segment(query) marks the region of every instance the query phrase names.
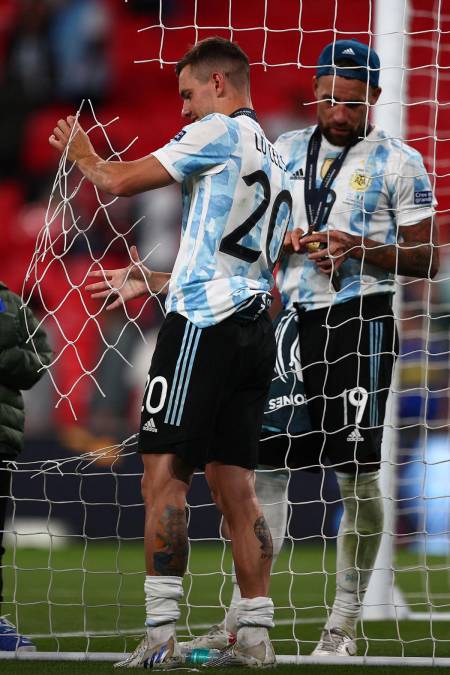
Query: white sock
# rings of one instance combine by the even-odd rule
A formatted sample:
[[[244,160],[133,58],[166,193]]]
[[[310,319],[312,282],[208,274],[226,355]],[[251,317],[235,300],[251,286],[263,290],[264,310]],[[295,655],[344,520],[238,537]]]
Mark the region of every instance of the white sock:
[[[379,484],[379,472],[355,475],[336,473],[344,507],[344,511],[339,528],[337,542],[336,581],[336,593],[332,611],[326,623],[326,628],[340,627],[350,636],[354,638],[361,607],[378,551],[383,527],[383,504]]]
[[[146,611],[146,618],[145,625],[153,631],[156,628],[161,627],[164,634],[168,633],[168,637],[174,633],[175,623],[180,616],[179,601],[183,596],[182,578],[174,576],[152,576],[148,575],[145,580],[144,587]]]
[[[281,550],[285,537],[287,523],[288,509],[287,491],[289,478],[289,473],[286,469],[266,470],[261,467],[256,472],[255,491],[262,508],[263,513],[271,533],[273,542],[273,549],[272,570]],[[237,606],[242,596],[233,570],[232,580],[233,588],[231,603],[225,619],[225,630],[236,635],[238,626],[237,615]]]
[[[272,599],[268,597],[256,597],[254,598],[242,598],[239,602],[237,608],[238,627],[239,631],[243,627],[257,627],[272,628],[274,625],[273,619],[274,611],[274,607]]]

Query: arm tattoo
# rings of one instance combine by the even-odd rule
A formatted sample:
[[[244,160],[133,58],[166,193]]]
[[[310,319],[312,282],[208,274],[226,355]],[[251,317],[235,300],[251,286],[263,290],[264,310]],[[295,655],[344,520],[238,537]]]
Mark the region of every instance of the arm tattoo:
[[[165,576],[183,576],[186,570],[188,555],[188,543],[186,517],[184,509],[178,509],[172,506],[167,506],[158,522],[155,541],[155,549],[153,557],[155,571],[159,574]]]
[[[272,559],[273,555],[273,546],[271,533],[264,516],[259,516],[255,522],[254,527],[254,531],[256,536],[261,543],[261,548],[260,546],[262,552],[261,557],[263,559]]]

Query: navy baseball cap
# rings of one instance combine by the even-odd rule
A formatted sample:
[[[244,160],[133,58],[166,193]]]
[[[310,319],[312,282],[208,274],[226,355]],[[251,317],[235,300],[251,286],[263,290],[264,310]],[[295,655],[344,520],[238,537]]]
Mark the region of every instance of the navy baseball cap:
[[[380,60],[375,50],[371,48],[367,45],[354,39],[338,40],[329,44],[322,50],[317,63],[316,77],[320,77],[326,75],[334,75],[351,79],[357,79],[366,83],[368,80],[371,87],[378,87],[380,67]],[[335,65],[336,62],[344,59],[351,61],[355,64],[355,67],[351,66],[341,67]]]

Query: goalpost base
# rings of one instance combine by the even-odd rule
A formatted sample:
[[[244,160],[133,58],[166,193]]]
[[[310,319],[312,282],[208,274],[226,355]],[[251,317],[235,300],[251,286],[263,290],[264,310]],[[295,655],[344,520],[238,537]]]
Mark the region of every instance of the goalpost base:
[[[289,655],[277,655],[277,661],[278,665],[340,665],[363,666],[421,666],[450,667],[450,658],[416,657],[382,657],[378,656],[370,657],[363,656],[347,657],[324,657]],[[96,652],[87,653],[83,652],[29,652],[15,653],[1,652],[0,660],[35,661],[52,661],[93,662],[97,661],[112,662],[119,661],[124,658],[124,653]]]

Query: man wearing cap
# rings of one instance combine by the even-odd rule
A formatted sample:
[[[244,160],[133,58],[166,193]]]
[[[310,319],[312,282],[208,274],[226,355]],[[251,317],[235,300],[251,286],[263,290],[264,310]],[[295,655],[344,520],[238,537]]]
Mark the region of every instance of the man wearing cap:
[[[375,105],[380,95],[379,81],[380,61],[375,51],[357,40],[339,40],[326,46],[320,55],[312,87],[317,101],[317,125],[283,134],[276,143],[291,175],[295,232],[288,234],[287,249],[293,253],[285,257],[277,280],[285,310],[296,310],[302,374],[312,431],[306,435],[291,433],[289,428],[278,425],[268,404],[265,417],[265,438],[260,445],[260,464],[272,467],[307,468],[322,472],[324,463],[334,467],[344,507],[337,540],[336,596],[314,656],[356,655],[356,624],[378,550],[383,524],[383,505],[379,485],[380,452],[386,405],[398,345],[392,309],[395,274],[432,279],[440,266],[434,217],[435,200],[420,153],[370,123],[370,107]],[[291,421],[298,413],[291,408]]]

